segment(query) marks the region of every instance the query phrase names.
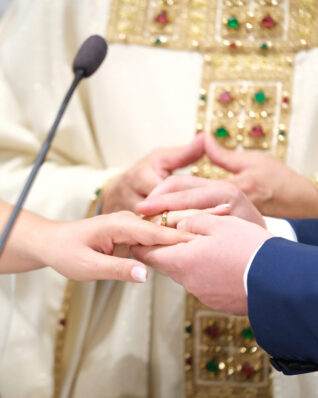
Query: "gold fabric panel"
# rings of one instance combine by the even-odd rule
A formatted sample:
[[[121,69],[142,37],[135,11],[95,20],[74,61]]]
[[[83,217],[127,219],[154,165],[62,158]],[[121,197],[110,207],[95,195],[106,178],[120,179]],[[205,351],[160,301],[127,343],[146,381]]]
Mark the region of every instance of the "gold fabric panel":
[[[294,56],[291,52],[282,54],[272,53],[261,56],[257,54],[239,54],[235,55],[215,53],[205,53],[202,86],[198,99],[199,105],[197,131],[203,131],[214,136],[220,144],[230,149],[245,150],[257,149],[262,150],[284,161],[288,142],[288,130],[290,114]],[[192,169],[195,175],[211,178],[223,177],[227,174],[223,170],[213,166],[204,158]]]
[[[290,114],[294,56],[297,51],[318,45],[318,0],[113,0],[106,36],[109,42],[127,43],[181,50],[192,50],[201,52],[204,57],[203,79],[198,99],[199,105],[197,131],[213,135],[221,145],[234,150],[262,150],[284,160],[288,142],[288,130]],[[187,398],[270,398],[272,394],[272,383],[268,356],[256,345],[247,317],[234,317],[214,312],[203,305],[191,295],[187,295],[185,334],[185,365],[186,379],[185,392]],[[60,365],[68,311],[72,288],[71,282],[67,289],[57,332],[55,359],[55,397],[59,395],[60,379]],[[193,167],[194,175],[212,178],[222,177],[227,174],[204,159]]]
[[[317,45],[318,39],[317,5],[315,0],[170,0],[113,0],[107,34],[108,41],[131,43],[135,44],[164,46],[172,49],[209,51],[214,52],[232,51],[234,44],[243,52],[259,51],[262,44],[267,41],[272,51],[283,52],[294,52],[304,48]],[[238,26],[236,27],[233,18],[237,19]]]
[[[192,50],[201,52],[205,58],[201,89],[198,95],[198,116],[197,131],[213,135],[221,145],[234,150],[262,150],[284,161],[288,142],[288,130],[290,114],[294,56],[297,51],[316,46],[318,42],[318,3],[314,0],[136,0],[113,0],[107,34],[108,41],[163,47],[176,50]],[[203,305],[191,295],[187,295],[185,334],[185,346],[186,398],[270,398],[272,394],[271,372],[267,355],[256,343],[247,318],[229,316],[214,312]],[[219,178],[228,175],[225,171],[212,165],[205,157],[193,167],[193,174],[209,178]]]

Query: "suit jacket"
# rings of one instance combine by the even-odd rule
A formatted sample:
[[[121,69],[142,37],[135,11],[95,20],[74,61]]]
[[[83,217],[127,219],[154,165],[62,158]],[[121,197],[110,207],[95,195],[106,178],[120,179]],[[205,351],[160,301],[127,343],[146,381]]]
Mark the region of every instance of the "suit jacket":
[[[248,307],[250,321],[258,344],[262,347],[273,357],[271,361],[273,366],[287,375],[292,375],[310,372],[318,370],[318,219],[307,219],[305,220],[288,220],[294,229],[299,243],[292,242],[281,238],[273,238],[265,242],[256,255],[253,261],[248,274]]]

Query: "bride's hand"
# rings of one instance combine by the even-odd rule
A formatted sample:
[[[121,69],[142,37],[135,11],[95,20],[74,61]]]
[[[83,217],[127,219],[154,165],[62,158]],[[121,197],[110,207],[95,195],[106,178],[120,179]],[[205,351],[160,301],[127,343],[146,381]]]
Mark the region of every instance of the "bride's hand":
[[[165,213],[166,221],[165,227],[176,228],[179,222],[187,218],[195,216],[202,214],[219,215],[230,215],[230,210],[229,206],[221,206],[218,208],[211,208],[200,210],[202,209],[192,209],[172,211],[162,213],[158,215],[150,216],[144,216],[143,219],[154,223],[162,226],[163,218],[163,214]]]
[[[41,261],[66,277],[76,280],[87,281],[107,279],[136,282],[145,282],[147,278],[147,269],[144,264],[136,260],[112,256],[115,245],[141,245],[145,246],[164,245],[171,245],[191,240],[193,235],[170,228],[166,228],[144,220],[130,212],[124,211],[69,223],[50,223],[42,243],[43,247]]]
[[[232,215],[260,225],[265,228],[265,223],[263,217],[257,209],[237,187],[229,182],[221,180],[211,180],[203,178],[188,176],[175,175],[169,177],[154,189],[147,199],[137,205],[137,211],[146,216],[153,216],[161,213],[164,211],[177,211],[191,209],[209,209],[209,214],[220,215]]]

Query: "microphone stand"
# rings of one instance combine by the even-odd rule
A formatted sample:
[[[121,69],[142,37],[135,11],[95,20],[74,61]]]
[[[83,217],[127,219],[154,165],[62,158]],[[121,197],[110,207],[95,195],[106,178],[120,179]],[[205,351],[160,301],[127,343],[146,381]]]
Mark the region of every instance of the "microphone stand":
[[[8,238],[17,218],[22,207],[33,183],[37,175],[39,170],[45,159],[54,137],[59,124],[65,111],[68,104],[76,88],[82,79],[86,75],[84,69],[76,70],[73,82],[67,93],[57,114],[56,118],[42,147],[35,161],[29,176],[14,208],[2,233],[0,240],[0,257],[6,244]]]

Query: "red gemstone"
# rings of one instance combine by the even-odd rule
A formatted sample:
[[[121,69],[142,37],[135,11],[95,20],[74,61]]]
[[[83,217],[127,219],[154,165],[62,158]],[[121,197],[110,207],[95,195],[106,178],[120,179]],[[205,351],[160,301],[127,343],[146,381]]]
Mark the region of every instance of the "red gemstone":
[[[242,367],[241,372],[247,377],[251,376],[255,371],[254,367],[248,363],[244,363]]]
[[[231,42],[229,46],[230,46],[231,49],[236,49],[237,47],[236,43],[235,42]]]
[[[220,334],[220,329],[216,326],[210,326],[205,329],[205,333],[211,338],[215,338],[216,337]]]
[[[289,98],[288,97],[284,97],[282,101],[283,103],[288,104],[289,102]]]
[[[274,19],[269,15],[267,15],[262,19],[261,24],[261,25],[263,28],[270,29],[274,27],[276,23]]]
[[[163,11],[157,15],[155,19],[156,22],[160,24],[164,25],[168,24],[169,21],[167,12],[165,11]]]
[[[232,102],[233,100],[233,98],[230,92],[229,92],[226,91],[221,93],[218,99],[219,102],[223,104],[228,104]]]
[[[192,358],[190,357],[185,360],[185,364],[189,366],[192,366]]]
[[[263,137],[265,135],[263,129],[260,125],[259,125],[252,127],[252,128],[250,132],[250,135],[253,137]]]
[[[65,327],[66,326],[66,322],[67,322],[65,318],[64,318],[60,320],[59,323],[61,326]]]

